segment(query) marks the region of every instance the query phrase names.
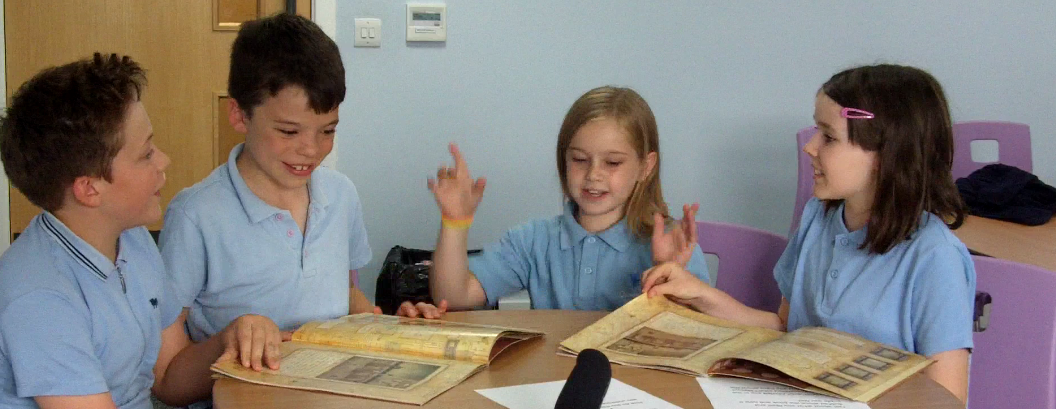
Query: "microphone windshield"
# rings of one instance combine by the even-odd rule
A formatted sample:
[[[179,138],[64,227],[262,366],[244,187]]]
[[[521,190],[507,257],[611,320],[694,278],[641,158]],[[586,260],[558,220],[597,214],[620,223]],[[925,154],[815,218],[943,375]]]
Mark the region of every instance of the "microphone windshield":
[[[600,408],[611,380],[612,374],[610,362],[604,354],[594,349],[585,349],[579,353],[576,364],[558,397],[555,409],[595,409]]]

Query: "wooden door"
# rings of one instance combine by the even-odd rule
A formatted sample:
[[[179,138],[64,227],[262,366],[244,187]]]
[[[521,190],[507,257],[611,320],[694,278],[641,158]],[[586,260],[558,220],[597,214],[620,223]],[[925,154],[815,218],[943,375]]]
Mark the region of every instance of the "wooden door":
[[[282,11],[287,7],[287,0],[49,0],[45,2],[26,0],[8,0],[4,3],[5,21],[7,92],[8,99],[19,86],[43,68],[67,63],[100,52],[130,55],[147,70],[148,85],[143,100],[154,129],[156,144],[173,159],[167,171],[167,183],[162,191],[163,207],[178,192],[204,178],[226,157],[234,138],[238,138],[218,108],[225,98],[230,48],[241,21]],[[15,189],[10,187],[10,219],[12,236],[20,233],[40,210]],[[311,18],[311,0],[295,0],[297,14]],[[161,220],[148,227],[153,231],[161,228]]]

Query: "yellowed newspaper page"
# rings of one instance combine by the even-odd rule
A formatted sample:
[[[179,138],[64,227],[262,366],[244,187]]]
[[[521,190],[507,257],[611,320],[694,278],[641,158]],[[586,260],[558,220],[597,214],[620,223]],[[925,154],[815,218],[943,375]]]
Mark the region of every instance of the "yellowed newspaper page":
[[[736,352],[780,337],[782,332],[736,324],[693,311],[661,297],[648,298],[642,295],[559,344],[563,352],[575,354],[585,349],[592,348],[601,351],[613,362],[695,375],[704,375],[714,361],[731,356]]]
[[[376,352],[361,352],[335,347],[295,342],[286,342],[281,345],[283,356],[279,370],[252,371],[232,361],[213,365],[213,370],[227,376],[253,383],[298,389],[313,390],[390,401],[421,405],[458,384],[480,369],[484,365],[467,362],[412,357]]]
[[[870,341],[854,335],[827,328],[811,327],[798,329],[772,342],[742,351],[732,357],[754,362],[770,367],[816,387],[853,400],[868,402],[927,366],[932,362],[922,356]]]
[[[326,321],[306,323],[293,334],[293,341],[316,344],[338,346],[356,350],[381,352],[438,359],[460,360],[486,365],[497,352],[492,349],[500,337],[521,340],[542,335],[538,332],[518,329],[443,321],[369,314],[357,314]],[[502,348],[509,344],[504,341]]]

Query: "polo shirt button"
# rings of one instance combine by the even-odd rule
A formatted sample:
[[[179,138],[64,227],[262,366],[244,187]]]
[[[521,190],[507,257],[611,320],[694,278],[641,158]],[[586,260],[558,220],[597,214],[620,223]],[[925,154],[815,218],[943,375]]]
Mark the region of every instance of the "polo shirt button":
[[[838,270],[834,269],[830,271],[830,277],[834,279],[837,278],[838,274]]]
[[[276,219],[280,221],[282,221],[284,218],[282,214],[278,214],[277,216],[276,214]]]
[[[586,241],[591,244],[595,242],[597,240],[593,237],[588,237]]]
[[[849,244],[849,240],[845,238],[843,238],[842,240],[841,238],[841,243],[843,246],[847,246]]]
[[[294,232],[292,229],[287,231],[287,235],[288,237],[292,237],[294,236]]]
[[[593,270],[594,269],[587,267],[589,268],[585,268],[584,271],[587,274],[592,274]]]

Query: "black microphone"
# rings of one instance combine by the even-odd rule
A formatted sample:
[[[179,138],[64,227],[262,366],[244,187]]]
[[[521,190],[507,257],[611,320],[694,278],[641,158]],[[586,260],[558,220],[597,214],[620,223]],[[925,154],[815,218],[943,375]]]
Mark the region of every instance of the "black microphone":
[[[612,377],[611,366],[606,356],[598,350],[592,349],[586,349],[579,353],[576,363],[558,397],[555,409],[596,409],[600,408],[605,396]]]

